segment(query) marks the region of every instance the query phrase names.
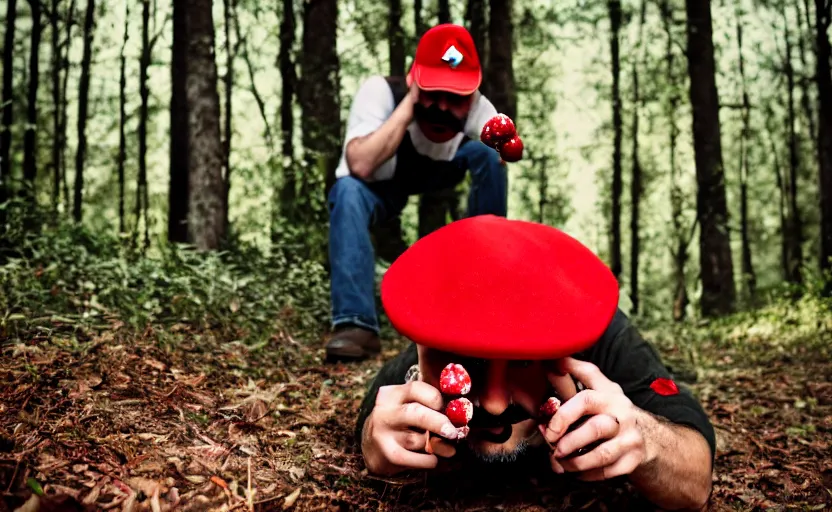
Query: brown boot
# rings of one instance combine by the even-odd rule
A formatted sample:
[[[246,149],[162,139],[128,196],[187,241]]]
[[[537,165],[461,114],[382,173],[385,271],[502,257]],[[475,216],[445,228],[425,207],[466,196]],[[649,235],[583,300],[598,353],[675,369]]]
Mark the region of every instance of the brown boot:
[[[359,361],[367,358],[380,352],[381,346],[380,340],[374,332],[357,326],[350,326],[348,327],[338,328],[326,345],[327,362],[344,361]]]

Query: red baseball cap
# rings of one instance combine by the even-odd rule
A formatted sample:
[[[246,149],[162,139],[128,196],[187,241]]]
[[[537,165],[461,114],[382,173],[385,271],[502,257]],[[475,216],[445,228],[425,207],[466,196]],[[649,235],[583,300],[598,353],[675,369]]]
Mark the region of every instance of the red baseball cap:
[[[556,359],[590,348],[606,330],[618,307],[619,290],[617,281],[607,265],[576,239],[555,228],[537,223],[484,215],[456,221],[418,240],[390,266],[381,283],[381,299],[388,318],[400,333],[418,344],[464,356],[500,359]]]
[[[418,44],[412,66],[408,75],[408,84],[415,80],[420,89],[428,91],[446,91],[462,95],[473,94],[479,87],[482,80],[482,73],[478,53],[471,35],[463,26],[452,24],[440,24],[426,31]]]

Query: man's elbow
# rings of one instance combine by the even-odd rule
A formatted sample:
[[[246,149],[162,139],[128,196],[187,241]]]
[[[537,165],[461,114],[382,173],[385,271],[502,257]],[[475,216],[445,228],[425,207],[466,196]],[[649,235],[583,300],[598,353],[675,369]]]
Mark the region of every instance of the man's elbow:
[[[346,161],[349,171],[355,177],[364,180],[368,179],[372,174],[374,170],[372,163],[368,159],[359,157],[353,154],[353,152],[348,151],[346,155]]]

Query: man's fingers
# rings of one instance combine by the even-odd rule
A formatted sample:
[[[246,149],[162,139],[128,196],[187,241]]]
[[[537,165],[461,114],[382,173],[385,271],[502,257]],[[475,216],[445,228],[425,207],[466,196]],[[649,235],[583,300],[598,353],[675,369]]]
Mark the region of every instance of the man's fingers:
[[[435,468],[438,463],[438,458],[434,455],[430,455],[407,450],[399,444],[391,437],[386,439],[381,448],[384,455],[388,462],[393,465],[407,468],[424,469],[430,469]]]
[[[562,458],[571,454],[577,450],[585,447],[596,441],[613,438],[618,434],[620,427],[619,423],[611,416],[604,414],[599,414],[592,417],[575,430],[564,435],[557,443],[557,448],[554,454],[556,458]]]
[[[441,410],[445,403],[439,390],[433,386],[424,382],[418,381],[414,381],[402,386],[402,399],[400,403],[416,402],[435,410]]]
[[[623,456],[613,464],[609,466],[588,470],[576,476],[583,481],[600,481],[631,474],[638,467],[638,458],[629,454]]]
[[[455,440],[458,435],[458,430],[445,415],[416,402],[411,402],[403,405],[399,408],[398,412],[393,414],[392,427],[397,429],[408,428],[414,428],[420,430],[433,432],[451,440]]]
[[[548,372],[547,377],[557,396],[562,402],[569,400],[577,394],[577,390],[574,381],[570,375],[558,375],[553,372]]]
[[[567,401],[561,406],[550,420],[546,428],[545,438],[551,443],[557,443],[569,427],[583,416],[600,414],[604,413],[607,405],[604,395],[593,390],[583,390]]]
[[[570,357],[566,357],[559,361],[559,368],[564,372],[573,376],[587,388],[599,391],[605,393],[622,393],[621,387],[607,378],[596,365]]]
[[[624,452],[620,441],[617,437],[599,445],[584,455],[570,459],[558,459],[558,461],[566,471],[573,472],[583,472],[599,468],[603,468],[615,464],[622,456]],[[609,478],[605,471],[604,477]]]
[[[409,451],[423,453],[425,449],[425,434],[412,431],[398,433],[399,442],[402,447]],[[430,443],[435,455],[448,458],[453,456],[456,452],[455,447],[447,441],[437,437],[430,437]]]
[[[449,442],[441,438],[432,437],[430,440],[431,447],[436,455],[444,458],[448,458],[453,457],[456,453],[456,447]]]

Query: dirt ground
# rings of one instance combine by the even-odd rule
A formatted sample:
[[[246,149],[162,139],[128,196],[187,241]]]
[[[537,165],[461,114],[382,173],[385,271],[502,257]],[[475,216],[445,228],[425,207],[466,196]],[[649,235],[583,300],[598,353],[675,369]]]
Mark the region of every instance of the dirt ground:
[[[189,332],[183,325],[131,335],[119,329],[71,338],[34,337],[24,344],[4,344],[0,363],[0,510],[186,510],[611,510],[645,510],[643,502],[621,481],[601,486],[545,474],[535,478],[476,476],[468,478],[414,475],[388,481],[369,477],[351,443],[355,415],[365,388],[383,361],[405,345],[390,341],[380,359],[356,365],[322,365],[321,340],[303,343],[282,332],[264,346],[252,347]],[[784,350],[762,362],[740,349],[701,347],[700,362],[691,386],[714,421],[719,439],[711,510],[832,510],[832,365],[827,354]],[[662,349],[669,360],[680,356],[673,347]]]

